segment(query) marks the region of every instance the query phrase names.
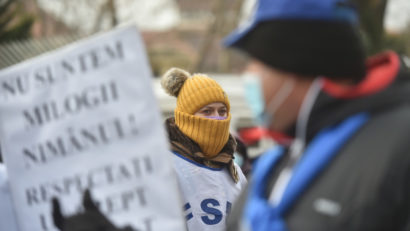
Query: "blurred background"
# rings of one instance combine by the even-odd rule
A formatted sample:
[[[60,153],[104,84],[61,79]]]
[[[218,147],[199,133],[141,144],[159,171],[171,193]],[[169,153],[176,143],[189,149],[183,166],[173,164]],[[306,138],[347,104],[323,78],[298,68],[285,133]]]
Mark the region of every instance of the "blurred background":
[[[247,1],[240,0],[118,0],[0,0],[0,69],[43,52],[60,46],[86,36],[118,26],[129,24],[136,24],[141,32],[144,39],[154,75],[159,76],[170,67],[177,66],[193,71],[226,73],[234,70],[239,71],[241,59],[221,47],[220,42],[223,37],[235,28],[243,17],[243,12]]]
[[[0,69],[52,50],[93,34],[119,26],[130,24],[137,24],[145,43],[153,74],[156,78],[173,66],[184,68],[192,72],[204,72],[215,78],[228,93],[232,106],[232,130],[252,126],[249,110],[243,98],[241,81],[238,77],[246,59],[243,55],[235,51],[224,49],[221,45],[222,38],[242,23],[246,22],[255,4],[255,0],[0,0]],[[386,49],[393,49],[403,56],[410,65],[410,46],[410,0],[356,0],[363,36],[368,54],[371,55]],[[176,99],[166,95],[159,86],[158,77],[153,80],[155,94],[158,98],[164,117],[172,115]]]
[[[187,69],[193,72],[236,73],[240,72],[244,58],[240,54],[221,48],[221,39],[249,17],[256,0],[0,0],[0,69],[13,64],[98,32],[108,30],[114,27],[129,24],[136,24],[140,30],[146,44],[154,76],[159,76],[170,67],[177,66]],[[410,0],[355,0],[361,17],[361,26],[369,55],[385,49],[392,49],[400,53],[410,55]]]

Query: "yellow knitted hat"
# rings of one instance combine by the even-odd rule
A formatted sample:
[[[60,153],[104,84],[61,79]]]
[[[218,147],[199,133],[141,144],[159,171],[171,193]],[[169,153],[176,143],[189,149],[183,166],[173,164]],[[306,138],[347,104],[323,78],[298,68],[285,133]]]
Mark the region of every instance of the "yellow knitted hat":
[[[203,74],[195,74],[191,76],[188,72],[177,68],[172,68],[165,73],[161,81],[162,86],[168,94],[177,97],[177,106],[175,110],[175,123],[182,132],[197,143],[200,147],[206,157],[214,157],[222,150],[229,138],[229,126],[231,117],[230,112],[230,104],[227,95],[216,81]],[[208,104],[216,102],[220,102],[226,105],[228,112],[228,117],[223,120],[216,120],[194,116],[197,111]]]

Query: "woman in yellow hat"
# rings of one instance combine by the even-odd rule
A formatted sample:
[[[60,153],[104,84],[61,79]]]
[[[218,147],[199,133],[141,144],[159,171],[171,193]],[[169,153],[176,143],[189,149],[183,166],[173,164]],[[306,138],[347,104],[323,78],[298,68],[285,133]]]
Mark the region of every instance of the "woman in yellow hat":
[[[246,183],[246,179],[241,170],[233,161],[233,155],[236,148],[236,141],[229,131],[231,115],[230,110],[230,105],[227,95],[216,81],[203,74],[195,74],[191,76],[188,72],[177,68],[172,68],[162,77],[161,84],[167,93],[177,98],[177,105],[174,112],[174,117],[166,119],[166,124],[175,167],[181,190],[184,203],[183,207],[186,217],[188,229],[192,231],[210,230],[214,231],[225,230],[226,218],[236,198]]]

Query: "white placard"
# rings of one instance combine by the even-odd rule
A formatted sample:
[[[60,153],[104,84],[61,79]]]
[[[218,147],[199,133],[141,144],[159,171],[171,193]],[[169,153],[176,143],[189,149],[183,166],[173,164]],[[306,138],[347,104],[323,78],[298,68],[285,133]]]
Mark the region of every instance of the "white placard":
[[[0,71],[0,98],[1,146],[10,179],[12,195],[20,231],[56,231],[51,216],[51,198],[55,196],[59,198],[66,215],[75,213],[81,206],[82,193],[86,188],[90,188],[93,196],[100,204],[101,210],[119,227],[129,225],[140,231],[186,230],[176,178],[172,168],[165,134],[157,105],[151,87],[151,74],[142,41],[135,27],[129,27],[115,30],[77,43],[51,53]]]

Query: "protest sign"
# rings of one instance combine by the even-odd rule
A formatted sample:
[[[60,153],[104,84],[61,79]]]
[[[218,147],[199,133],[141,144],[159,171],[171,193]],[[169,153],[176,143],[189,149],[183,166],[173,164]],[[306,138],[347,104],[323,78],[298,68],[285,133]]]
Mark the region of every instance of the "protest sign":
[[[56,197],[61,201],[65,214],[70,215],[79,210],[84,189],[90,189],[94,198],[98,201],[102,212],[116,225],[120,227],[130,225],[136,230],[142,231],[185,230],[185,226],[177,183],[171,164],[166,138],[158,108],[151,87],[151,74],[142,41],[135,27],[127,27],[118,29],[77,43],[17,65],[0,72],[0,142],[10,180],[12,197],[20,231],[56,231],[51,216],[51,198]]]

